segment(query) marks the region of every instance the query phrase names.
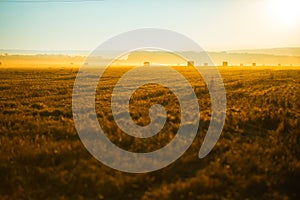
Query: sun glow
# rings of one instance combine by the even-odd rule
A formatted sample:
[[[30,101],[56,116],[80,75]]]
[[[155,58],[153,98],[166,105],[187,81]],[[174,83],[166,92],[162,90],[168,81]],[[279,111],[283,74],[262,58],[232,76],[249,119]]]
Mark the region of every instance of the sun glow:
[[[300,1],[298,0],[268,0],[268,6],[272,15],[277,18],[280,22],[290,26],[295,26],[299,25],[300,21]]]

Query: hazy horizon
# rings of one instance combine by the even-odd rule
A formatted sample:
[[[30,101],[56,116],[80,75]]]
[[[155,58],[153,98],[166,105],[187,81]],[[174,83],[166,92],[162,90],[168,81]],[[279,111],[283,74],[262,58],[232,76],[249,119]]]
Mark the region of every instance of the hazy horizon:
[[[228,61],[228,65],[235,66],[251,66],[253,62],[260,66],[276,66],[280,65],[285,66],[300,66],[300,48],[277,48],[273,49],[239,50],[234,50],[215,52],[206,52],[210,58],[214,65],[222,65],[223,61]],[[198,60],[199,53],[192,51],[181,51],[170,52],[159,50],[155,51],[139,50],[137,51],[133,51],[126,54],[120,53],[120,57],[115,57],[117,51],[108,51],[100,56],[96,58],[100,64],[104,61],[113,59],[114,65],[121,66],[128,66],[143,65],[144,62],[150,62],[151,66],[158,65],[181,66],[186,65],[187,61],[183,58],[177,57],[182,54],[185,58],[189,58],[195,61]],[[17,62],[20,67],[23,62],[25,67],[31,64],[47,65],[48,61],[52,65],[58,65],[62,64],[67,66],[80,65],[84,62],[84,59],[91,53],[88,51],[31,51],[7,51],[4,53],[0,51],[0,55],[2,66],[9,66],[17,64]],[[204,66],[205,61],[195,63],[195,66]]]
[[[91,53],[93,51],[91,50],[70,49],[58,50],[49,50],[29,49],[0,49],[0,53],[4,54],[4,53],[12,55],[36,55],[40,54],[53,55],[51,54],[60,55],[76,55],[85,56]],[[298,47],[282,47],[266,48],[238,49],[232,49],[214,50],[205,51],[207,52],[222,53],[220,52],[233,53],[248,53],[258,51],[259,51],[263,52],[259,54],[278,55],[288,55],[289,51],[290,53],[289,57],[290,56],[300,56],[300,46]],[[267,52],[272,50],[275,51],[273,50],[280,52],[286,52],[284,53],[276,53],[272,54]],[[293,50],[297,51],[297,54],[299,51],[299,55],[293,55]],[[178,52],[196,52],[194,51],[175,51]],[[108,52],[115,52],[118,50],[111,50]],[[155,51],[160,53],[160,50]],[[144,50],[139,50],[142,51]]]

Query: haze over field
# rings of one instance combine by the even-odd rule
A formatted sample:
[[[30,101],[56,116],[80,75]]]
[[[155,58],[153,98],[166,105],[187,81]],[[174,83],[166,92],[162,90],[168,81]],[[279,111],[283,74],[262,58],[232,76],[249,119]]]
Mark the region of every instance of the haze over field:
[[[239,66],[241,63],[245,66],[255,63],[258,65],[272,66],[276,66],[279,64],[285,66],[300,66],[300,48],[277,48],[275,49],[265,49],[243,50],[233,50],[218,52],[207,52],[215,65],[221,65],[223,61],[229,62],[229,65],[234,65]],[[40,67],[57,64],[72,67],[82,65],[86,57],[91,52],[75,50],[71,51],[47,51],[25,50],[0,50],[0,62],[2,62],[2,66],[10,67],[18,65],[20,67],[32,64],[36,67]],[[164,65],[186,65],[186,61],[180,57],[176,56],[176,52],[171,53],[157,50],[159,51],[134,51],[120,58],[115,58],[117,62],[114,64],[125,65],[142,65],[144,62],[149,61],[153,64]],[[189,57],[197,57],[197,52],[183,52],[183,55],[189,55]],[[111,59],[111,52],[107,52],[99,61],[106,59]],[[199,63],[198,66],[204,65],[204,63]]]

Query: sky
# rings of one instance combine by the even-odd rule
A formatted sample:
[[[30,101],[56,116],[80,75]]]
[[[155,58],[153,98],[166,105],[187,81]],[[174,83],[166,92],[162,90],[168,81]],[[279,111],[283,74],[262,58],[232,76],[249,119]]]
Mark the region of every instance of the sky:
[[[285,47],[300,47],[300,1],[296,0],[189,0],[167,0],[163,1],[155,0],[105,0],[101,1],[93,0],[67,0],[63,2],[47,0],[15,1],[0,0],[0,49],[37,50],[84,50],[91,51],[106,40],[123,32],[141,28],[159,28],[172,30],[184,34],[198,43],[203,49],[211,51]]]

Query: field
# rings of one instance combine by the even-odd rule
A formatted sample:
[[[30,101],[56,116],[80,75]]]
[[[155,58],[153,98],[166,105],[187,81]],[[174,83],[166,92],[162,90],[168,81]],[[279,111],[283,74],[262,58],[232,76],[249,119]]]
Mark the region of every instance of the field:
[[[300,110],[300,67],[235,67],[219,68],[224,81],[227,97],[227,108],[225,126],[218,142],[210,154],[202,159],[198,159],[198,152],[209,124],[211,114],[209,94],[205,85],[194,69],[190,69],[175,67],[191,84],[198,98],[200,109],[200,126],[194,142],[182,157],[167,167],[150,173],[134,174],[119,172],[100,163],[85,149],[76,132],[72,115],[72,93],[74,81],[78,70],[74,68],[5,68],[1,67],[0,75],[0,199],[161,199],[300,199],[300,126],[299,122]],[[131,68],[129,67],[112,67],[106,71],[100,82],[99,94],[96,99],[98,111],[98,120],[111,141],[125,149],[136,152],[146,152],[161,148],[173,139],[180,122],[179,106],[175,96],[165,88],[157,85],[147,85],[140,88],[131,98],[132,102],[130,109],[133,120],[139,125],[147,125],[149,121],[147,108],[155,102],[164,105],[168,113],[167,124],[157,136],[146,139],[139,139],[124,134],[116,125],[111,114],[110,105],[111,92],[119,77]]]

